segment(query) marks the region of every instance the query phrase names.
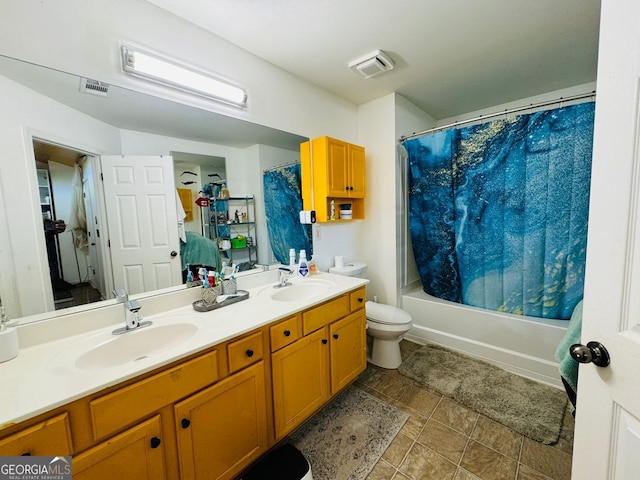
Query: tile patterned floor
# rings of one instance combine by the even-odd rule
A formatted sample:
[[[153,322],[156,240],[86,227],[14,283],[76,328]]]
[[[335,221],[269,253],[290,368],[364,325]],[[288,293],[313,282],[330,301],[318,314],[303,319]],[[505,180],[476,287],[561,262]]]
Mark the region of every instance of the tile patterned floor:
[[[554,447],[540,444],[456,403],[452,400],[422,386],[394,370],[386,370],[370,365],[356,382],[356,386],[410,414],[409,419],[366,480],[570,480],[573,439],[573,417],[569,414],[565,415],[565,423],[560,441]],[[404,340],[401,344],[404,356],[419,346]]]

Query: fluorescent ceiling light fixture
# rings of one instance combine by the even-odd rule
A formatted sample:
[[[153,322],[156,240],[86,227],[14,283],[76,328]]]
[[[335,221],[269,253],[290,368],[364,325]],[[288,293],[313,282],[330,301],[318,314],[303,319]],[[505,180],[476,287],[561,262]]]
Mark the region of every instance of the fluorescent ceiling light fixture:
[[[213,76],[162,58],[152,54],[122,46],[121,50],[123,70],[127,73],[173,88],[214,100],[240,107],[247,107],[247,94],[245,90]]]

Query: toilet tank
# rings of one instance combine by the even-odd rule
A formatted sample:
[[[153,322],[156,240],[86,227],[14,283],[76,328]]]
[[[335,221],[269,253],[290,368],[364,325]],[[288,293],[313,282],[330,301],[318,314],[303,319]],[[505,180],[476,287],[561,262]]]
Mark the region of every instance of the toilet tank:
[[[365,274],[367,270],[368,265],[363,262],[350,262],[341,267],[333,267],[329,268],[329,273],[346,276],[361,278],[365,278]]]

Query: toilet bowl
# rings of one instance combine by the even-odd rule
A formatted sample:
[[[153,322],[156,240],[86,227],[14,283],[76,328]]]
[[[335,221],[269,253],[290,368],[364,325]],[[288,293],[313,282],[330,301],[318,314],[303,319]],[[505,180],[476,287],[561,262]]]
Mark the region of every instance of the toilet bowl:
[[[373,338],[373,342],[369,362],[382,368],[393,369],[398,368],[402,362],[399,344],[403,337],[402,336],[410,330],[412,320],[410,315],[406,312],[396,307],[373,302],[367,301],[365,305],[367,324],[367,333]]]
[[[406,312],[394,306],[367,301],[365,305],[367,333],[372,339],[372,345],[367,359],[371,364],[388,369],[395,369],[399,367],[402,361],[399,345],[403,335],[411,329],[412,317]],[[367,265],[360,262],[352,262],[340,267],[329,268],[330,273],[364,278],[364,274],[367,269]]]

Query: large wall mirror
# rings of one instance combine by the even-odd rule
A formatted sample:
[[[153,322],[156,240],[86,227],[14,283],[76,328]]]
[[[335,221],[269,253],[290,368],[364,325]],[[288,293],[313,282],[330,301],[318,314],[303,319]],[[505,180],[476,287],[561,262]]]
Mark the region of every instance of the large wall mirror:
[[[259,125],[112,85],[108,85],[0,55],[0,75],[33,91],[33,95],[44,96],[89,118],[97,120],[113,128],[119,138],[121,151],[90,151],[78,128],[78,138],[66,137],[63,143],[40,128],[30,138],[33,149],[34,166],[27,169],[37,180],[28,183],[37,185],[40,207],[33,212],[35,225],[42,214],[43,224],[37,240],[49,263],[49,271],[42,271],[42,283],[47,284],[45,276],[50,279],[52,296],[39,311],[29,311],[28,316],[49,311],[51,316],[64,312],[64,308],[85,304],[85,308],[93,308],[112,298],[113,274],[111,258],[108,249],[101,249],[98,239],[105,231],[104,219],[105,190],[98,184],[102,167],[101,158],[107,155],[163,155],[173,162],[173,180],[176,190],[195,201],[205,185],[222,180],[232,196],[255,197],[256,236],[260,237],[257,257],[252,260],[260,264],[275,263],[265,225],[261,172],[280,164],[289,164],[299,160],[299,145],[308,139],[302,136]],[[82,202],[88,225],[88,239],[83,239],[90,247],[83,251],[76,246],[83,241],[74,232],[72,218],[78,202]],[[185,230],[199,234],[206,233],[200,209],[193,202],[185,220]],[[180,279],[171,283],[177,287],[182,283]],[[14,225],[5,225],[6,229],[19,228]],[[165,288],[171,285],[159,284],[157,288]]]

